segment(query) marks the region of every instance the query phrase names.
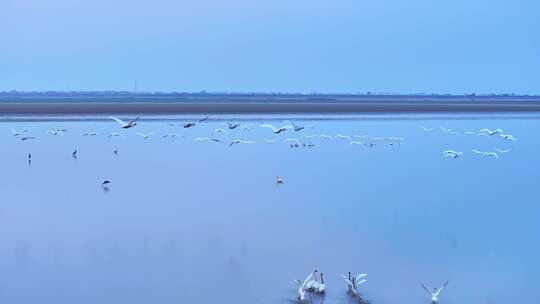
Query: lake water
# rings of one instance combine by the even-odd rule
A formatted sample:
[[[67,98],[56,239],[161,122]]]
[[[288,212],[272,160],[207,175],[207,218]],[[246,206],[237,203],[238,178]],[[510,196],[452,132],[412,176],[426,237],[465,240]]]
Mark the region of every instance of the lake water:
[[[479,116],[353,117],[348,118],[288,117],[307,128],[297,133],[290,129],[277,135],[259,125],[261,121],[283,126],[285,117],[215,117],[186,130],[181,125],[190,119],[182,117],[140,121],[137,127],[124,131],[112,120],[1,121],[0,126],[1,150],[0,169],[0,301],[4,303],[262,303],[296,303],[295,279],[304,279],[315,267],[326,274],[326,296],[311,296],[310,303],[355,303],[338,274],[368,272],[368,282],[359,287],[363,300],[375,304],[398,303],[430,303],[419,282],[435,288],[450,280],[441,295],[441,303],[539,303],[540,296],[536,291],[540,269],[540,201],[538,197],[540,177],[540,121],[533,117]],[[497,135],[483,136],[464,133],[499,128],[518,138],[514,142]],[[349,146],[349,139],[335,138],[336,134],[371,137],[352,138],[369,144]],[[472,149],[481,151],[512,150],[495,158],[478,155]],[[82,136],[87,131],[124,134],[120,137]],[[237,120],[250,128],[229,130],[225,122]],[[463,152],[463,157],[445,158],[442,151],[451,149]],[[206,136],[223,140],[226,144],[194,140]],[[47,129],[66,128],[64,135],[49,135]],[[403,143],[371,138],[404,137]],[[256,143],[228,145],[235,138]],[[29,131],[13,137],[10,128]],[[109,192],[100,187],[103,180],[110,180]],[[147,140],[135,133],[156,132]],[[334,138],[307,138],[303,135],[329,135]],[[300,140],[299,147],[291,147],[288,138]],[[283,176],[284,184],[277,186],[276,177]],[[21,142],[21,136],[33,136],[37,138]],[[211,135],[219,127],[228,132]],[[176,138],[162,137],[168,133],[178,133]],[[278,139],[276,143],[266,143],[263,139]],[[443,131],[441,127],[452,129],[458,134]],[[71,157],[77,148],[77,160]]]

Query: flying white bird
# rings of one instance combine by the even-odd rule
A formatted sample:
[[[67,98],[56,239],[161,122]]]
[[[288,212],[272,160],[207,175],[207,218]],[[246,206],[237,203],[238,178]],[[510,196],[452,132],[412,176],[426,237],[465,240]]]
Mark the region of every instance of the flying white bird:
[[[351,137],[347,135],[338,134],[333,137],[336,139],[346,139],[350,141],[351,139]]]
[[[113,137],[117,137],[124,136],[120,133],[115,132],[108,135],[109,138]]]
[[[432,304],[436,304],[439,303],[439,297],[441,292],[446,286],[448,282],[447,280],[440,288],[433,288],[433,290],[428,289],[422,282],[421,285],[428,293],[431,297]]]
[[[364,142],[356,141],[353,141],[349,142],[348,146],[358,145],[362,145],[363,143]]]
[[[170,138],[174,138],[178,136],[178,134],[174,133],[170,133],[168,134],[164,134],[163,137],[165,138],[169,137]]]
[[[268,128],[272,129],[272,130],[274,134],[278,134],[283,132],[287,130],[291,126],[275,127],[270,124],[261,124],[260,127]]]
[[[285,142],[294,142],[299,143],[299,140],[294,138],[288,138],[283,141]]]
[[[448,128],[440,127],[440,129],[444,132],[454,135],[457,135],[458,133]]]
[[[12,128],[11,131],[13,135],[14,136],[18,136],[23,133],[25,133],[28,131],[25,129],[21,131],[18,131]]]
[[[227,132],[223,129],[220,128],[216,129],[212,132],[212,134],[217,133],[223,133]]]
[[[138,135],[144,138],[145,139],[149,139],[150,136],[154,134],[154,132],[151,132],[146,134],[138,132],[137,135]]]
[[[486,128],[482,128],[484,129],[479,130],[479,133],[483,133],[491,136],[494,135],[498,134],[503,132],[503,130],[499,129],[491,130]]]
[[[227,122],[227,124],[228,128],[232,130],[235,129],[241,125],[240,123],[236,122],[230,123],[232,122]]]
[[[128,122],[126,122],[120,119],[113,116],[110,116],[111,119],[115,121],[119,124],[121,128],[126,129],[128,129],[136,126],[137,125],[137,121],[140,117],[138,116],[134,119]]]
[[[96,136],[101,134],[99,133],[94,131],[91,131],[87,132],[81,135],[86,136]]]
[[[452,150],[447,150],[443,152],[443,153],[445,157],[457,158],[463,156],[463,153],[461,152],[456,151]]]
[[[511,151],[510,149],[503,150],[501,149],[496,149],[498,148],[494,149],[500,154],[502,154],[507,153]]]
[[[493,157],[497,158],[499,157],[497,153],[495,152],[484,152],[477,150],[473,149],[472,151],[477,154],[481,155],[483,157]]]
[[[287,121],[292,127],[295,132],[298,132],[304,129],[305,127],[300,125],[296,125],[296,124],[290,121]]]
[[[512,141],[516,141],[517,140],[513,135],[507,134],[500,134],[500,136],[504,139]]]
[[[231,146],[237,144],[252,144],[256,142],[252,141],[248,141],[237,139],[235,140],[234,140],[228,145]]]

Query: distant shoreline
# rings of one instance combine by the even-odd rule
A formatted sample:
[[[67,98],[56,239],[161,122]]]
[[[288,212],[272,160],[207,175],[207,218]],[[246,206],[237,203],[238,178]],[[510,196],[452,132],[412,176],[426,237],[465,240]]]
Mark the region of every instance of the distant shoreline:
[[[151,114],[155,115],[194,114],[340,114],[429,113],[509,113],[540,112],[540,96],[498,96],[485,95],[481,96],[463,95],[310,95],[242,94],[238,95],[220,94],[197,94],[181,95],[159,94],[120,94],[108,95],[104,94],[44,95],[21,94],[17,95],[5,95],[0,95],[0,115],[6,116],[17,115],[91,115],[118,114]]]

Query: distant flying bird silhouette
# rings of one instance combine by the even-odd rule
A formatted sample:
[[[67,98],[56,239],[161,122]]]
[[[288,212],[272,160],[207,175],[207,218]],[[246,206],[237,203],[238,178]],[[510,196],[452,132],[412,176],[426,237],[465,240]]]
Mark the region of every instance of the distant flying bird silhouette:
[[[136,126],[137,124],[137,122],[140,117],[138,116],[134,119],[128,122],[122,120],[113,116],[110,116],[111,119],[115,121],[119,124],[121,128],[126,129],[128,129]]]
[[[290,126],[276,127],[270,124],[261,124],[260,127],[266,128],[270,128],[274,134],[278,134],[283,132],[286,131],[289,127]]]
[[[185,124],[184,123],[183,128],[187,128],[194,127],[196,124],[192,122],[189,122]]]
[[[304,129],[305,129],[305,127],[300,125],[298,125],[291,121],[287,121],[292,127],[295,132],[298,132]]]
[[[364,143],[360,141],[352,141],[350,142],[349,142],[348,146],[358,145],[362,145]]]
[[[498,148],[494,149],[500,154],[504,154],[509,152],[512,150],[508,149],[504,150],[500,149],[496,149]]]
[[[336,139],[346,139],[350,141],[351,139],[351,137],[347,135],[338,134],[333,137]]]
[[[463,156],[463,154],[464,153],[453,150],[447,150],[443,152],[443,153],[445,157],[457,158]]]
[[[237,139],[235,140],[234,140],[228,145],[231,146],[237,144],[251,144],[256,143],[252,141],[248,141]]]
[[[123,136],[122,134],[115,132],[108,135],[109,138],[114,137],[118,137]]]
[[[94,136],[101,135],[100,133],[92,131],[88,131],[90,132],[87,132],[81,135],[86,136]]]
[[[148,139],[150,136],[154,134],[154,132],[151,132],[146,134],[138,132],[137,135],[138,135],[144,138],[144,139]]]
[[[24,141],[26,141],[31,140],[36,138],[32,136],[27,136],[29,137],[23,137],[19,140]]]
[[[499,157],[497,153],[495,152],[483,152],[478,150],[472,149],[473,152],[482,156],[483,157],[493,157],[497,158]]]
[[[458,133],[448,128],[440,127],[440,129],[444,132],[454,135],[457,135]]]
[[[507,134],[500,134],[500,136],[504,139],[512,141],[516,141],[517,140],[513,135]]]
[[[26,133],[27,131],[27,129],[21,130],[23,131],[18,131],[12,128],[11,131],[13,135],[14,136],[18,136],[22,134],[22,133]]]
[[[235,129],[241,125],[240,123],[236,122],[230,123],[232,122],[227,122],[227,124],[228,128],[232,130]]]
[[[208,115],[207,117],[203,118],[198,121],[200,123],[207,121],[209,119]]]
[[[503,132],[503,130],[499,129],[492,130],[485,128],[484,128],[480,130],[479,133],[483,133],[491,136],[494,135],[498,134]]]
[[[174,133],[170,133],[168,134],[164,134],[163,136],[164,138],[171,137],[169,138],[174,138],[178,136],[178,134]]]

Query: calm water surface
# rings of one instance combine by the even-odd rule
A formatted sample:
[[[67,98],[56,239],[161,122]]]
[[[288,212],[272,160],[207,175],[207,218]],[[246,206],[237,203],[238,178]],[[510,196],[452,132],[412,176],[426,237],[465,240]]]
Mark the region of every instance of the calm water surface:
[[[187,121],[179,116],[177,120],[143,121],[134,129],[120,130],[113,120],[85,121],[0,122],[0,196],[0,300],[4,303],[295,303],[296,289],[292,279],[302,279],[316,267],[326,273],[327,295],[310,299],[312,303],[353,303],[339,274],[349,271],[369,273],[368,282],[360,287],[363,299],[374,304],[399,303],[429,303],[429,298],[419,285],[420,280],[433,288],[451,280],[441,297],[441,303],[539,303],[540,295],[536,292],[540,270],[540,206],[538,196],[540,169],[540,119],[472,117],[377,119],[295,120],[308,127],[300,132],[287,131],[279,135],[259,126],[259,119],[241,118],[251,128],[248,132],[237,129],[224,134],[210,135],[215,128],[228,129],[219,116],[188,130],[177,125]],[[399,146],[380,142],[375,147],[349,146],[346,139],[306,138],[300,134],[395,136],[406,138]],[[496,136],[476,136],[463,133],[484,128],[500,128],[519,139],[513,143]],[[229,140],[243,138],[257,143],[231,146],[193,139],[208,136]],[[512,149],[498,158],[482,158],[470,150],[492,151],[496,149]],[[9,129],[24,130],[37,139],[22,142]],[[91,130],[107,134],[120,131],[124,137],[81,136]],[[463,158],[445,158],[441,152],[448,149],[464,152]],[[45,134],[50,128],[67,128],[63,136]],[[283,140],[297,137],[301,147],[293,149]],[[110,192],[103,191],[100,184],[104,180],[111,180]],[[147,140],[135,133],[156,132]],[[278,174],[286,181],[277,188],[275,181]],[[165,133],[178,133],[178,138],[163,138]],[[460,133],[453,135],[442,131],[441,126]],[[78,149],[78,159],[71,159],[73,150]],[[301,144],[310,142],[316,147],[303,148]],[[264,143],[264,139],[278,139],[277,143]],[[428,133],[421,126],[436,128]],[[32,153],[32,164],[28,164],[28,153]],[[280,119],[269,123],[284,124]]]

